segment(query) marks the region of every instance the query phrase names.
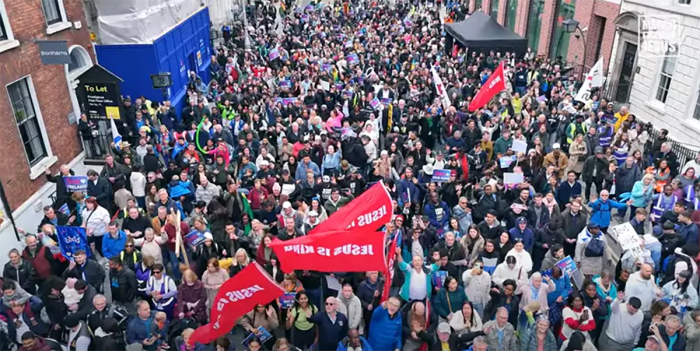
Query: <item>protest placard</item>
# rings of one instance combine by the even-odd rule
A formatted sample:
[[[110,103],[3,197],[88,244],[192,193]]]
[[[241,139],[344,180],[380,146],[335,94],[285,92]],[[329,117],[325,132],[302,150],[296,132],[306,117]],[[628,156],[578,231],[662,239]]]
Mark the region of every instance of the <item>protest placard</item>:
[[[519,184],[523,182],[524,181],[524,177],[523,173],[515,173],[507,172],[505,173],[504,174],[504,184]]]
[[[513,140],[513,142],[511,148],[513,151],[517,153],[520,152],[524,153],[527,152],[527,142],[519,140]]]
[[[56,229],[56,233],[60,250],[63,256],[68,259],[72,259],[76,251],[81,250],[85,251],[88,257],[92,256],[92,252],[89,247],[85,228],[73,226],[58,226]]]
[[[193,230],[183,238],[184,242],[188,244],[195,251],[197,247],[205,241],[205,233],[207,232],[201,232],[197,230]]]
[[[88,181],[88,176],[63,176],[63,180],[67,191],[72,192],[78,192],[87,191]]]
[[[434,182],[445,182],[449,181],[451,173],[451,170],[447,169],[434,169],[431,181]]]

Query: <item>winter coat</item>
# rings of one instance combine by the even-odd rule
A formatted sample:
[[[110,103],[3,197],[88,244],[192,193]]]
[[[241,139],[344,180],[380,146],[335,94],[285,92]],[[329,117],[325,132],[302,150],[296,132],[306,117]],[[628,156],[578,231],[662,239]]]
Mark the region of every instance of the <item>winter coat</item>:
[[[557,174],[558,179],[564,178],[567,165],[568,165],[568,159],[564,152],[560,152],[559,157],[555,157],[554,152],[550,152],[550,153],[546,155],[543,162],[543,166],[545,169],[550,165],[560,168]]]
[[[120,271],[110,270],[110,283],[113,300],[121,304],[131,303],[136,296],[138,290],[138,286],[135,274],[132,270],[124,266]]]
[[[177,303],[175,308],[174,315],[176,316],[180,313],[192,312],[192,317],[201,323],[205,323],[207,319],[206,306],[207,298],[205,286],[201,281],[197,281],[191,286],[184,282],[179,285],[177,289]],[[191,309],[187,304],[197,304]]]
[[[484,271],[479,275],[472,275],[472,270],[470,269],[463,273],[462,280],[465,288],[464,290],[468,300],[476,304],[481,304],[484,306],[488,303],[491,298],[489,294],[491,287],[491,283],[492,281],[491,276],[488,272]]]
[[[522,231],[516,224],[516,227],[510,228],[509,232],[512,242],[515,242],[515,239],[522,239],[524,245],[524,249],[531,252],[534,246],[535,241],[535,237],[533,231],[528,226]]]
[[[548,309],[548,301],[547,299],[548,293],[555,291],[556,287],[554,283],[547,283],[543,281],[540,286],[538,290],[538,295],[537,300],[540,305],[539,313],[545,313]],[[532,285],[531,281],[526,284],[519,285],[516,294],[522,294],[520,300],[519,308],[521,309],[528,305],[529,303],[534,301],[533,292],[534,287]]]
[[[575,141],[569,145],[569,157],[567,171],[573,171],[577,173],[581,173],[583,169],[584,163],[586,159],[587,153],[587,146],[584,140],[580,144]]]
[[[464,233],[468,233],[469,226],[473,223],[471,211],[467,212],[458,205],[455,205],[452,210],[452,217],[458,220],[460,230]]]
[[[345,337],[340,341],[336,350],[337,351],[347,351],[348,349],[349,341],[349,337]],[[359,336],[362,351],[373,351],[372,347],[369,343],[363,336]]]
[[[104,257],[108,259],[118,255],[124,249],[127,237],[126,233],[122,230],[118,230],[117,238],[113,238],[108,232],[103,238],[102,245],[102,252]]]
[[[604,269],[606,264],[611,260],[611,250],[606,239],[605,234],[601,233],[593,238],[588,229],[584,229],[577,238],[574,261],[579,264],[579,270],[585,275],[592,275],[599,274]],[[604,242],[605,247],[602,256],[598,257],[589,257],[585,255],[586,248],[590,243],[591,240],[600,240]]]
[[[475,263],[483,249],[485,244],[484,238],[480,235],[474,240],[470,240],[468,232],[466,232],[467,234],[462,238],[460,242],[464,249],[467,254],[466,258],[470,267]],[[473,242],[471,249],[470,251],[469,247],[469,241]]]
[[[685,335],[686,346],[685,351],[700,351],[700,325],[693,320],[691,313],[686,313],[683,319],[683,324],[685,328]]]
[[[29,261],[20,258],[20,261],[18,265],[14,265],[10,262],[7,262],[4,267],[3,274],[3,280],[11,280],[18,283],[22,289],[33,294],[36,291],[35,284],[36,273],[33,267]]]
[[[599,198],[596,201],[589,203],[592,211],[591,214],[590,221],[597,224],[602,228],[606,228],[609,227],[612,214],[611,212],[613,208],[617,209],[619,211],[626,211],[627,207],[626,203],[622,203],[609,199],[606,202]]]
[[[484,330],[489,329],[489,333],[485,335],[489,351],[509,351],[518,349],[518,339],[515,332],[515,328],[510,323],[506,324],[505,328],[503,331],[503,337],[501,342],[499,342],[499,331],[496,324],[496,321],[490,321],[484,324]]]
[[[633,164],[631,168],[627,168],[625,164],[624,164],[618,168],[616,172],[616,193],[621,194],[626,193],[631,191],[635,183],[641,179],[643,175],[643,171],[639,167],[637,164]]]
[[[585,182],[593,182],[595,183],[602,182],[606,173],[608,172],[608,161],[605,157],[599,158],[594,155],[588,157],[584,163],[581,175],[582,180]],[[595,169],[595,177],[593,175]]]
[[[397,311],[393,318],[389,314],[388,310],[380,305],[374,310],[370,324],[369,343],[375,351],[393,351],[397,349],[402,350],[402,328],[403,320],[401,312]]]
[[[446,319],[449,314],[454,313],[461,310],[463,304],[468,300],[464,290],[458,287],[454,292],[449,291],[444,287],[433,297],[433,305],[438,315],[439,316]]]
[[[519,318],[519,326],[518,330],[520,343],[520,351],[538,351],[537,321],[532,318],[529,313],[525,313],[523,312]],[[551,330],[547,330],[544,340],[544,346],[543,351],[558,351],[557,341]]]
[[[355,329],[359,328],[362,320],[362,314],[363,310],[362,304],[360,300],[357,295],[352,294],[351,297],[346,299],[343,295],[342,291],[340,291],[337,297],[338,301],[337,308],[338,306],[338,311],[344,315],[348,318],[348,325],[350,329]]]

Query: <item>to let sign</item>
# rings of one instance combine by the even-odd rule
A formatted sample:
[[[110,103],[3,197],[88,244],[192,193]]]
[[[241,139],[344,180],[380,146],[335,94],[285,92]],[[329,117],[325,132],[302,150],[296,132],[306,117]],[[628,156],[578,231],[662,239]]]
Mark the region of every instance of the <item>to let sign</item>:
[[[105,119],[109,118],[120,119],[119,98],[117,91],[117,85],[114,83],[96,83],[86,82],[80,84],[79,88],[81,91],[84,98],[84,104],[86,108],[88,117],[94,119]]]

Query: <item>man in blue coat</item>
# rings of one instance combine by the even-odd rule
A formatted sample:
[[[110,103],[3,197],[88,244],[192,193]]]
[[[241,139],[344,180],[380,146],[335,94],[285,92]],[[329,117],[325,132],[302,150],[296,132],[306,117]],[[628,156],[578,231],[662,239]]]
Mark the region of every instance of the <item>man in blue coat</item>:
[[[558,204],[568,204],[570,201],[570,199],[582,193],[582,187],[580,183],[576,181],[576,175],[573,171],[569,171],[567,175],[567,180],[561,183],[559,189],[556,194],[556,199]]]
[[[108,234],[104,236],[102,244],[102,249],[103,257],[110,258],[114,257],[119,255],[124,248],[127,238],[126,233],[118,228],[117,222],[111,222],[108,226]]]
[[[524,247],[526,251],[532,252],[534,245],[534,235],[533,231],[529,228],[527,224],[527,220],[523,217],[518,217],[516,220],[516,226],[510,229],[509,233],[511,237],[511,241],[514,243],[516,239],[520,239],[523,241]]]
[[[350,329],[347,337],[340,341],[336,351],[346,351],[350,348],[357,351],[373,351],[373,349],[367,340],[363,337],[359,335],[357,329]]]
[[[401,304],[398,298],[391,297],[374,310],[370,326],[369,335],[369,343],[375,351],[398,351],[402,349],[402,317],[399,311]]]
[[[154,316],[147,301],[142,300],[138,304],[137,316],[130,321],[127,327],[126,334],[127,344],[142,344],[144,350],[156,350],[157,347],[155,341],[151,341],[151,326]]]

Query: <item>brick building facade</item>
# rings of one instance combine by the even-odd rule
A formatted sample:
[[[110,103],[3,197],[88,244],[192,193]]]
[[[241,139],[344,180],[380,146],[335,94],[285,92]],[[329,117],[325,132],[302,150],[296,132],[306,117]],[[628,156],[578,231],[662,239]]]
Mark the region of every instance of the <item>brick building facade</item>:
[[[18,226],[32,232],[43,215],[40,207],[51,203],[49,196],[53,193],[54,186],[46,181],[44,173],[49,166],[56,173],[60,164],[70,164],[78,173],[83,166],[80,158],[83,149],[78,134],[76,120],[80,113],[71,82],[82,71],[94,63],[89,34],[85,25],[85,14],[82,0],[0,0],[0,120],[3,127],[0,131],[0,176],[9,206],[2,206],[3,216],[7,218],[6,209],[9,207]],[[73,62],[69,65],[43,65],[40,59],[38,47],[34,40],[66,40]],[[8,228],[9,221],[5,220],[0,227],[0,244],[16,242],[12,227]]]
[[[487,14],[491,14],[491,9],[496,6],[493,2],[498,2],[497,21],[507,27],[509,22],[514,24],[512,29],[518,34],[524,37],[538,37],[534,40],[529,40],[530,47],[539,55],[548,57],[553,56],[557,46],[563,46],[556,51],[563,56],[566,61],[579,66],[583,64],[587,67],[591,67],[600,55],[604,57],[605,70],[608,70],[615,34],[615,20],[620,11],[620,0],[470,0],[469,4],[470,12],[474,11],[479,8]],[[579,27],[585,30],[583,37],[565,34],[561,29],[557,30],[556,25],[560,28],[562,21],[568,18],[572,18],[580,22]],[[584,38],[586,51],[586,63],[583,62]],[[515,16],[514,22],[508,21],[509,16]]]

